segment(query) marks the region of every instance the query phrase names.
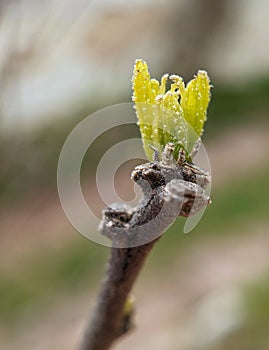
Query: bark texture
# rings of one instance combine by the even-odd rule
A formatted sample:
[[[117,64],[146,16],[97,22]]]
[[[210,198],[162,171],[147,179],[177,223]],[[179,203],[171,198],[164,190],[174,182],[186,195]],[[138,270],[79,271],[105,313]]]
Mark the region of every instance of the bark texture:
[[[114,204],[104,210],[103,217],[100,227],[101,233],[110,238],[112,242],[111,256],[107,267],[106,276],[103,282],[96,306],[93,312],[93,316],[88,324],[80,350],[107,350],[120,337],[125,334],[132,328],[134,308],[128,304],[128,296],[138,275],[141,270],[146,258],[156,242],[177,217],[178,215],[187,216],[194,214],[209,203],[210,199],[206,195],[204,189],[211,179],[206,171],[200,169],[193,164],[185,161],[175,161],[172,155],[174,145],[168,144],[162,156],[162,160],[144,164],[135,168],[131,178],[141,186],[144,196],[136,208],[132,208],[124,204]]]

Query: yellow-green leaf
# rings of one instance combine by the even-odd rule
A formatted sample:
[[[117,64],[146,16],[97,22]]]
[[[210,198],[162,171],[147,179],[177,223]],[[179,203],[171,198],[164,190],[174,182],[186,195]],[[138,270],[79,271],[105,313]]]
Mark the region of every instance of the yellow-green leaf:
[[[197,133],[198,137],[202,135],[204,123],[206,120],[207,114],[207,110],[210,100],[210,81],[206,71],[199,70],[197,76],[187,84],[187,87],[181,91],[181,97],[180,104],[183,110],[184,117],[187,121],[194,129]]]
[[[206,71],[199,71],[197,76],[185,86],[182,78],[176,75],[169,76],[166,73],[162,78],[160,84],[156,79],[151,79],[147,64],[144,60],[137,60],[134,67],[132,82],[133,84],[133,100],[135,104],[136,111],[144,148],[146,155],[151,161],[153,158],[153,152],[150,146],[153,146],[161,152],[168,142],[172,142],[176,145],[174,156],[177,157],[180,148],[183,147],[189,154],[195,142],[201,135],[203,131],[203,126],[206,119],[206,113],[210,98],[210,83]],[[167,91],[166,87],[168,78],[170,79],[170,89]]]

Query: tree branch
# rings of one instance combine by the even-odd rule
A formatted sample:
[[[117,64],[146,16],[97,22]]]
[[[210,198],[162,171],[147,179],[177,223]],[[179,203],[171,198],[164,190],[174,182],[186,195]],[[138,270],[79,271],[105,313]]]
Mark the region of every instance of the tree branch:
[[[129,305],[128,295],[151,249],[165,231],[179,215],[188,216],[196,213],[211,201],[205,194],[204,190],[210,179],[208,173],[185,161],[181,154],[179,161],[175,162],[172,154],[174,149],[173,144],[168,144],[165,148],[161,161],[143,164],[135,168],[131,178],[141,186],[144,196],[136,208],[132,208],[124,204],[115,204],[104,210],[103,217],[100,227],[101,232],[112,240],[112,248],[105,277],[92,318],[88,324],[80,350],[107,350],[120,337],[128,332],[133,327],[133,307]]]
[[[107,270],[106,277],[104,281],[99,295],[98,302],[94,311],[94,315],[87,328],[81,350],[102,350],[109,349],[113,342],[121,336],[128,332],[132,328],[133,322],[133,311],[126,313],[124,311],[124,307],[129,293],[137,276],[139,273],[148,254],[155,243],[155,240],[146,245],[129,248],[112,248]]]

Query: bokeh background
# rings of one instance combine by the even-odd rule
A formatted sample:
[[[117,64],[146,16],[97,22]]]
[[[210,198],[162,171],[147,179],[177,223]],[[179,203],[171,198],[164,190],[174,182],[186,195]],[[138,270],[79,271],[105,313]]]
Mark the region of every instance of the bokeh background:
[[[269,3],[265,0],[138,0],[130,2],[119,0],[42,0],[1,0],[0,5],[0,280],[0,348],[5,350],[26,349],[50,350],[61,349],[76,349],[95,299],[110,249],[84,239],[69,223],[59,203],[56,182],[57,161],[64,140],[75,125],[89,114],[103,107],[131,100],[131,76],[135,58],[144,58],[150,66],[152,75],[158,79],[165,72],[181,74],[187,81],[200,69],[207,69],[214,86],[204,140],[211,162],[213,180],[212,203],[196,228],[188,235],[182,233],[184,219],[178,219],[156,246],[135,287],[137,303],[137,329],[114,348],[120,350],[146,348],[150,350],[225,350],[267,350],[269,346],[269,241],[268,228],[269,168],[268,159],[269,137],[269,70],[268,21]],[[97,197],[94,174],[99,157],[114,143],[138,133],[137,129],[118,128],[97,139],[94,152],[89,151],[82,169],[82,180],[92,201]],[[134,163],[124,165],[118,173],[118,182],[126,185],[121,191],[128,197],[133,193],[127,180]]]

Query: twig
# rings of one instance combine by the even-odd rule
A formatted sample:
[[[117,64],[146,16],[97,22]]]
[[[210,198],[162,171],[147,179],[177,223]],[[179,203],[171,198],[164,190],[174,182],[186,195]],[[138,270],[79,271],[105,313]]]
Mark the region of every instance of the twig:
[[[108,265],[107,276],[103,283],[96,308],[94,312],[94,317],[90,322],[86,332],[81,350],[102,350],[109,349],[112,344],[115,340],[129,331],[133,324],[133,312],[124,313],[124,307],[129,293],[137,276],[138,275],[147,256],[156,241],[153,241],[146,245],[130,248],[112,248],[110,259]]]
[[[104,211],[103,219],[100,226],[101,232],[112,240],[112,248],[105,279],[103,283],[93,315],[88,325],[80,350],[107,350],[120,337],[125,334],[133,327],[133,307],[128,307],[128,296],[135,281],[149,253],[157,241],[178,215],[187,216],[195,213],[209,203],[209,199],[205,194],[204,189],[210,180],[208,173],[187,162],[175,162],[172,154],[174,149],[173,144],[168,144],[165,149],[160,162],[147,163],[136,167],[132,174],[132,179],[138,183],[143,190],[144,197],[136,208],[132,208],[124,204],[122,205],[116,204]]]

